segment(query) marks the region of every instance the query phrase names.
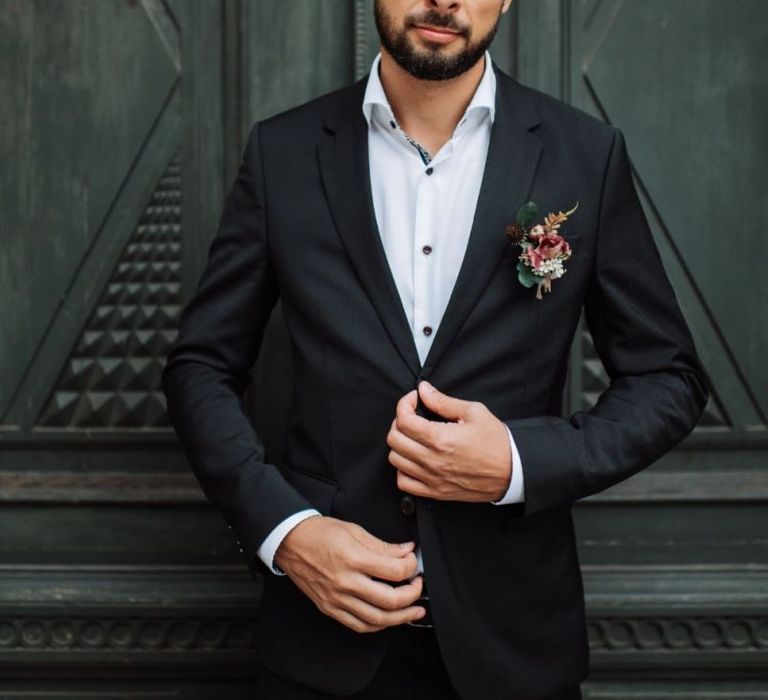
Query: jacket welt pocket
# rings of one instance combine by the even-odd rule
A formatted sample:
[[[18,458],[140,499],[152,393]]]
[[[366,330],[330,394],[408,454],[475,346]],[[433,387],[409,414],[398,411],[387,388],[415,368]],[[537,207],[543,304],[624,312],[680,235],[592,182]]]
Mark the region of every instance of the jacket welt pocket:
[[[334,499],[339,487],[338,483],[320,475],[314,473],[304,468],[292,466],[288,471],[288,477],[291,484],[300,493],[323,515],[331,515]]]

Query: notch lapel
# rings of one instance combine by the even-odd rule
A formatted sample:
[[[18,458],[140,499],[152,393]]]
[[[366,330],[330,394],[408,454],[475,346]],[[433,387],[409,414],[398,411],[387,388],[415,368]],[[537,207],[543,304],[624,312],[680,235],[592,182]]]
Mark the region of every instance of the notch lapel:
[[[508,245],[504,227],[514,220],[518,209],[528,198],[542,146],[540,140],[528,131],[539,123],[538,113],[530,94],[512,78],[499,70],[494,61],[493,68],[496,74],[496,108],[482,181],[469,238],[456,282],[422,368],[417,350],[378,229],[373,205],[368,157],[368,127],[361,108],[367,75],[349,88],[349,102],[344,101],[337,115],[324,124],[331,135],[318,145],[318,161],[327,199],[341,240],[375,309],[397,350],[414,376],[425,377],[430,374],[480,297]]]
[[[519,208],[528,199],[542,147],[541,141],[529,131],[540,122],[532,97],[519,83],[493,65],[496,75],[495,113],[481,186],[468,242],[455,284],[425,361],[421,376],[425,377],[432,372],[486,287],[492,274],[509,244],[505,231],[506,226],[514,221]],[[529,291],[521,285],[520,291]]]
[[[362,111],[362,101],[367,77],[352,86],[350,103],[342,114],[338,129],[333,119],[326,123],[326,128],[334,134],[318,145],[318,159],[324,188],[340,238],[375,309],[392,341],[411,372],[416,376],[421,368],[417,350],[377,226],[373,204],[368,157],[368,126]]]

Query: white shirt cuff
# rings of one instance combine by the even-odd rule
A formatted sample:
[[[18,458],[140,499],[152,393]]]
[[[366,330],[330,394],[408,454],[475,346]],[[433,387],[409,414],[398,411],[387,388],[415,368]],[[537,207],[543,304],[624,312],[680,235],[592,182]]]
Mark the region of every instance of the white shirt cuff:
[[[504,426],[507,428],[512,454],[512,473],[509,487],[503,497],[498,501],[490,501],[495,505],[501,505],[524,501],[524,485],[522,465],[518,451],[512,434],[508,426]]]
[[[257,555],[271,571],[277,575],[286,575],[274,562],[274,557],[277,550],[282,541],[291,529],[304,520],[315,515],[321,515],[321,513],[315,509],[306,509],[293,514],[282,521],[269,533],[257,551]]]
[[[416,574],[413,575],[423,574],[424,570],[423,559],[420,544],[415,549],[415,554],[417,558],[417,567]]]

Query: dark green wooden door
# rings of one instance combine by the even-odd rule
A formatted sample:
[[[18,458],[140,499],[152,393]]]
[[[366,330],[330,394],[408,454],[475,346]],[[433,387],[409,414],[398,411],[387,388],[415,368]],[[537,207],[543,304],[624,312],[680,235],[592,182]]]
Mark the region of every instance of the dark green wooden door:
[[[370,0],[319,0],[291,4],[274,0],[0,0],[0,296],[0,697],[92,697],[212,698],[245,696],[256,671],[251,630],[260,594],[221,518],[208,506],[179,451],[166,419],[158,376],[182,306],[198,278],[251,122],[351,82],[366,72],[378,47]],[[588,599],[594,668],[584,697],[698,698],[705,686],[717,697],[768,697],[768,478],[765,424],[768,290],[757,266],[765,252],[762,155],[766,150],[765,3],[718,0],[518,0],[503,21],[491,52],[503,69],[624,129],[647,215],[713,383],[713,400],[697,432],[667,458],[630,480],[575,506]],[[278,303],[254,374],[260,402],[249,404],[272,459],[279,462],[291,374],[286,332]],[[608,383],[585,331],[574,345],[568,411],[589,407]]]

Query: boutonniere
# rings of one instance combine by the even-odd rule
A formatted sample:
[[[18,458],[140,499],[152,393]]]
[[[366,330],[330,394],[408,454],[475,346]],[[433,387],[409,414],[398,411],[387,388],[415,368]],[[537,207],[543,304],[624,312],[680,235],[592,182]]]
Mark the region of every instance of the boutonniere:
[[[552,281],[561,277],[566,271],[563,263],[571,256],[571,250],[568,242],[559,232],[560,227],[578,207],[578,203],[569,211],[548,214],[541,223],[534,224],[538,216],[538,207],[533,201],[528,201],[518,211],[515,222],[506,227],[506,234],[511,241],[522,248],[517,267],[519,281],[526,287],[537,285],[536,299],[542,299],[542,291],[550,293]]]

